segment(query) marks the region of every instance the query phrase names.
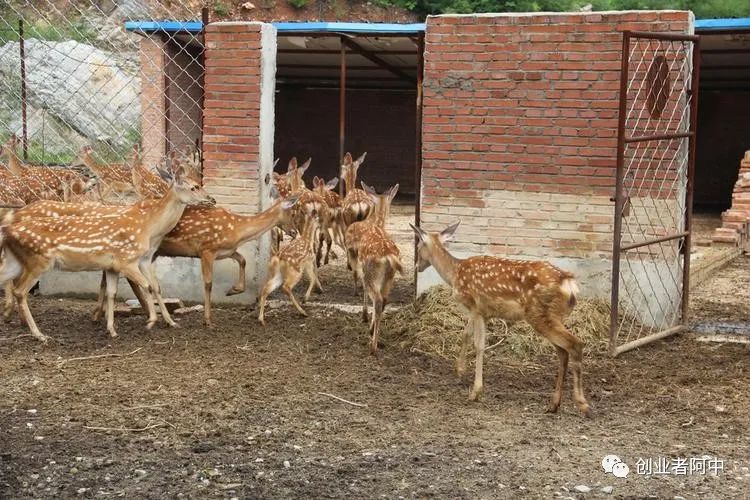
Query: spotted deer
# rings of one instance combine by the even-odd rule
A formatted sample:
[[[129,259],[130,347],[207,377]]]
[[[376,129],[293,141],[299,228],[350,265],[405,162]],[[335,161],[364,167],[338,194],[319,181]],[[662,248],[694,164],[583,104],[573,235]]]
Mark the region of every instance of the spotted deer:
[[[81,148],[74,164],[84,164],[99,180],[98,188],[101,202],[106,202],[110,194],[114,193],[120,198],[136,193],[133,183],[133,176],[131,171],[132,163],[136,158],[131,158],[131,164],[121,163],[111,163],[113,164],[99,163],[94,157],[92,148],[88,145]]]
[[[355,222],[365,220],[374,206],[370,197],[365,191],[356,188],[357,177],[359,168],[366,158],[367,153],[363,153],[357,160],[353,160],[350,153],[346,153],[341,166],[341,174],[345,187],[345,196],[342,202],[342,218],[345,228]]]
[[[326,183],[323,179],[316,176],[313,180],[313,191],[321,197],[326,203],[326,212],[323,219],[320,234],[320,241],[316,255],[316,264],[319,268],[323,251],[323,243],[327,246],[324,260],[324,264],[328,264],[330,255],[336,258],[336,254],[331,251],[331,247],[334,242],[344,249],[344,239],[341,218],[341,197],[334,191],[339,179],[335,177]]]
[[[277,199],[271,207],[255,215],[240,215],[220,207],[188,207],[174,229],[165,237],[156,254],[158,256],[201,258],[201,268],[204,287],[204,319],[207,326],[212,326],[211,307],[211,299],[213,268],[215,260],[230,258],[239,263],[239,275],[237,281],[225,295],[244,293],[246,285],[245,269],[246,263],[245,258],[238,252],[238,248],[249,241],[256,239],[279,224],[288,225],[298,198],[295,194],[281,200],[276,192],[272,187],[272,197]]]
[[[86,191],[87,179],[73,169],[33,165],[22,161],[18,156],[16,151],[19,140],[16,135],[11,135],[7,141],[1,146],[0,157],[5,157],[7,161],[8,172],[18,179],[9,181],[20,186],[12,186],[27,202],[43,199],[56,199],[66,201],[70,199],[73,194],[81,194]]]
[[[559,269],[544,261],[525,261],[505,259],[491,256],[478,256],[462,259],[454,257],[446,248],[446,244],[453,236],[459,224],[455,223],[438,233],[429,233],[410,224],[418,238],[417,267],[420,273],[431,265],[452,289],[453,297],[469,314],[456,367],[459,377],[465,373],[468,345],[473,335],[476,354],[474,383],[469,395],[471,401],[479,400],[483,392],[483,363],[487,321],[492,318],[501,318],[507,321],[525,320],[541,335],[548,339],[555,347],[559,361],[556,385],[548,408],[548,412],[556,412],[561,402],[564,383],[569,361],[573,378],[573,397],[584,416],[591,416],[590,408],[584,395],[582,379],[582,342],[565,328],[562,320],[573,310],[579,290],[573,274]]]
[[[319,222],[317,216],[313,213],[307,220],[301,235],[279,251],[279,253],[273,256],[269,264],[267,281],[262,288],[259,298],[259,322],[265,326],[264,312],[267,296],[280,286],[289,297],[294,306],[304,317],[308,315],[297,301],[293,293],[293,289],[299,282],[304,273],[309,279],[309,285],[303,300],[308,300],[314,285],[322,294],[323,290],[318,277],[317,268],[315,264],[315,249],[318,236]]]
[[[348,264],[353,274],[354,284],[354,291],[357,292],[357,287],[362,281],[362,269],[361,262],[359,258],[359,248],[362,243],[364,236],[370,231],[370,227],[374,225],[384,229],[390,212],[390,206],[394,197],[398,193],[399,183],[392,187],[387,191],[380,195],[377,194],[374,189],[361,181],[363,192],[366,192],[370,198],[374,208],[369,214],[367,219],[355,222],[348,226],[345,233],[345,246],[347,253]],[[366,290],[362,290],[366,295]]]
[[[114,338],[117,334],[114,325],[114,299],[118,277],[121,273],[142,289],[148,311],[148,330],[154,325],[157,319],[152,298],[155,280],[147,278],[152,256],[164,236],[175,227],[188,203],[214,203],[212,199],[196,183],[184,178],[181,169],[177,169],[172,187],[163,198],[144,204],[137,204],[114,216],[67,216],[56,218],[39,218],[20,221],[0,228],[0,245],[4,258],[0,268],[0,285],[13,280],[13,293],[25,322],[35,338],[44,341],[48,339],[38,328],[30,312],[27,300],[28,292],[40,275],[52,268],[68,271],[83,271],[102,270],[106,272],[107,318],[107,329]],[[7,319],[12,311],[12,307],[4,312]]]
[[[152,171],[143,164],[141,153],[138,145],[134,145],[132,165],[130,170],[131,174],[131,182],[138,196],[141,200],[151,198],[157,198],[163,196],[169,188],[169,185],[162,176]],[[199,182],[201,181],[194,176],[192,169],[186,166],[186,175],[192,177],[194,181]],[[175,161],[176,155],[172,151],[170,158],[172,165]]]
[[[298,195],[298,201],[293,212],[293,226],[295,231],[300,234],[304,229],[310,216],[318,218],[319,227],[322,227],[327,216],[328,212],[328,207],[325,199],[317,193],[307,188],[303,178],[304,173],[310,167],[311,159],[308,159],[303,165],[298,166],[296,158],[292,158],[289,162],[287,176],[290,189],[292,194]],[[320,242],[316,243],[316,256],[319,250]]]

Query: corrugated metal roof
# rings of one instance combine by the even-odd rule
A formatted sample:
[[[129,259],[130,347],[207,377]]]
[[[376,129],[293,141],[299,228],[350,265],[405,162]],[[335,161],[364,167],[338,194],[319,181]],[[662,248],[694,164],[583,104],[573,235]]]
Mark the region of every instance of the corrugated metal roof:
[[[695,21],[695,29],[701,31],[736,29],[746,29],[750,30],[750,18],[726,18],[724,19],[704,19]]]

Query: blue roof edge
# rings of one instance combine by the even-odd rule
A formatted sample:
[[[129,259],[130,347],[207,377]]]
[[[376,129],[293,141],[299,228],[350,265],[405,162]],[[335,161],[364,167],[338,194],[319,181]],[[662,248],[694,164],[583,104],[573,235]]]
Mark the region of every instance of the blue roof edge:
[[[750,29],[750,18],[724,18],[722,19],[706,19],[696,20],[694,26],[696,30],[709,31],[713,29],[719,30],[730,29]]]
[[[390,23],[357,23],[335,22],[277,22],[272,24],[281,33],[306,32],[339,32],[362,33],[392,33],[417,34],[425,31],[425,23],[396,24]],[[178,32],[199,33],[203,27],[202,21],[125,21],[125,27],[127,31],[148,33],[153,32],[166,32],[173,33]]]

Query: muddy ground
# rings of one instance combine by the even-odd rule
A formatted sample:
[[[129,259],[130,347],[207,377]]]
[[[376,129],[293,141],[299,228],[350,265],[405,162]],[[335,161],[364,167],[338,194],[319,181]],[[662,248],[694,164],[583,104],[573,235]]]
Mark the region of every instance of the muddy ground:
[[[477,404],[466,400],[471,379],[457,380],[449,363],[423,354],[406,352],[386,342],[378,359],[367,355],[367,334],[356,313],[308,305],[310,317],[303,321],[284,301],[270,310],[267,329],[257,325],[254,312],[245,307],[220,307],[215,311],[216,329],[209,331],[200,326],[200,312],[180,317],[181,329],[158,328],[147,333],[142,316],[117,316],[120,337],[113,340],[89,320],[90,301],[32,297],[31,307],[43,331],[55,339],[45,346],[28,337],[16,319],[0,326],[0,498],[122,497],[131,498],[376,498],[545,498],[560,497],[673,498],[748,498],[750,485],[750,351],[743,346],[697,342],[685,334],[615,358],[601,357],[584,360],[585,387],[596,414],[591,421],[580,417],[569,397],[569,385],[559,414],[544,414],[557,363],[551,354],[525,363],[493,357],[485,365],[485,400]],[[750,323],[750,258],[740,258],[693,294],[694,319]],[[708,455],[722,459],[724,468],[718,475],[672,475],[648,477],[635,473],[637,458],[692,458]],[[313,300],[335,300],[357,304],[341,260],[321,272],[326,294]],[[600,464],[606,454],[617,454],[632,471],[625,480],[604,473]],[[411,286],[405,278],[394,292],[395,303],[411,300]],[[321,393],[339,396],[359,406],[343,402]]]

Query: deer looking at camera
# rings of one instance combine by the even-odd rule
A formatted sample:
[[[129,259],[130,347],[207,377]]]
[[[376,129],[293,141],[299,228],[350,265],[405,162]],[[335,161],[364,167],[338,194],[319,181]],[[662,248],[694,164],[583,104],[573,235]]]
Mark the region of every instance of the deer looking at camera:
[[[336,256],[331,250],[331,247],[334,242],[344,249],[344,242],[343,229],[341,219],[341,197],[334,191],[339,179],[335,177],[326,183],[323,179],[316,176],[313,180],[313,191],[317,194],[325,201],[327,209],[323,219],[320,234],[320,242],[316,256],[316,264],[319,268],[322,256],[323,244],[327,245],[324,264],[328,264],[331,254],[335,260]]]
[[[365,322],[369,321],[368,306],[368,296],[373,306],[373,315],[370,325],[370,353],[377,354],[380,326],[385,306],[387,303],[396,273],[403,275],[403,268],[400,258],[400,250],[385,229],[391,202],[399,188],[398,183],[380,196],[370,187],[362,183],[375,206],[367,220],[351,224],[346,233],[346,244],[349,261],[355,276],[355,287],[357,279],[361,281],[364,294],[362,317]]]
[[[341,205],[342,218],[345,228],[357,221],[361,221],[366,219],[373,207],[373,203],[370,197],[365,191],[356,188],[358,169],[365,160],[367,153],[365,152],[354,162],[350,153],[346,153],[341,166],[341,174],[345,187],[345,197]]]
[[[268,269],[268,278],[261,291],[259,298],[259,322],[265,326],[264,312],[267,296],[280,286],[289,297],[294,306],[304,317],[308,315],[297,301],[293,293],[293,289],[299,282],[303,274],[307,275],[310,282],[303,301],[307,301],[315,285],[322,294],[323,290],[318,277],[317,267],[315,264],[316,244],[318,237],[319,221],[316,213],[312,213],[307,220],[301,236],[283,248],[271,258]]]
[[[584,416],[590,416],[590,408],[584,395],[582,379],[582,342],[565,328],[563,320],[575,307],[578,288],[573,274],[559,269],[544,261],[520,261],[481,255],[460,260],[449,253],[445,245],[453,236],[458,226],[457,222],[439,233],[429,233],[410,224],[419,239],[417,250],[417,266],[419,273],[432,265],[447,284],[452,288],[453,296],[468,312],[468,320],[456,366],[459,377],[465,373],[468,344],[473,336],[476,355],[474,383],[469,396],[470,400],[480,400],[483,390],[483,363],[487,320],[494,318],[501,318],[508,321],[526,320],[538,333],[548,339],[555,347],[559,360],[559,366],[555,388],[548,408],[548,412],[556,412],[560,404],[569,361],[573,378],[573,397]]]
[[[41,199],[54,199],[68,201],[73,194],[83,194],[87,188],[87,180],[76,171],[65,168],[58,168],[35,165],[23,162],[18,156],[16,151],[19,140],[16,135],[11,135],[7,141],[0,147],[0,157],[7,158],[8,175],[5,176],[10,184],[9,189],[15,192],[17,197],[24,199],[27,203]]]
[[[114,301],[119,273],[123,274],[143,290],[148,314],[147,329],[151,328],[157,320],[151,293],[157,285],[154,278],[147,278],[152,256],[164,236],[175,227],[188,203],[211,203],[215,202],[197,184],[183,177],[183,171],[179,168],[175,170],[173,186],[163,198],[142,204],[137,204],[114,216],[70,216],[22,220],[0,228],[0,236],[4,259],[0,269],[0,285],[13,280],[13,293],[23,317],[33,336],[42,341],[47,340],[37,326],[30,312],[27,300],[28,292],[41,274],[53,267],[66,271],[83,271],[102,270],[106,272],[107,328],[111,336],[118,336],[114,326]],[[7,319],[12,311],[12,307],[4,312]]]

